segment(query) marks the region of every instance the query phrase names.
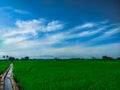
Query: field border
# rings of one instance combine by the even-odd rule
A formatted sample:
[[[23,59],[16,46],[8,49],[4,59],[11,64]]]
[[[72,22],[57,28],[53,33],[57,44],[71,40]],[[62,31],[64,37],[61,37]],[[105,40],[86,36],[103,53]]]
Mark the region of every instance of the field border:
[[[10,68],[10,65],[4,72],[4,73],[0,75],[0,90],[4,90],[4,80]]]
[[[13,74],[13,71],[12,74],[10,78],[11,83],[12,85],[12,89],[15,90],[19,90],[19,88],[16,82],[15,81]]]
[[[4,86],[5,82],[4,83],[5,79],[5,78],[10,68],[10,65],[4,72],[4,73],[0,75],[0,90],[4,90]],[[10,77],[10,81],[12,86],[12,90],[19,90],[19,86],[18,88],[17,84],[14,79],[13,73],[12,71],[12,75]]]

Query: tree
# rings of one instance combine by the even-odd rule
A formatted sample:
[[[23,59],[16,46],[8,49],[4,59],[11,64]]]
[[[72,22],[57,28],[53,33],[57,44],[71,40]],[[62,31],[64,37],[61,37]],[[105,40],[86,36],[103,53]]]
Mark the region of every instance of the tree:
[[[105,60],[113,60],[113,58],[111,57],[106,56],[102,56],[102,59]]]
[[[23,59],[28,60],[29,60],[29,57],[27,56]]]
[[[96,59],[93,55],[92,60],[96,60]]]
[[[116,60],[120,60],[120,57],[119,57],[117,58],[116,59]]]
[[[1,56],[5,59],[6,59],[5,55]]]
[[[29,57],[27,55],[26,57],[22,57],[21,60],[29,60]]]
[[[15,60],[15,58],[10,56],[10,57],[7,59],[11,61]]]
[[[60,61],[60,59],[56,57],[55,58],[56,61]]]
[[[22,58],[21,56],[21,60],[24,60],[23,56]]]
[[[8,55],[3,55],[3,58],[7,60],[9,57]]]

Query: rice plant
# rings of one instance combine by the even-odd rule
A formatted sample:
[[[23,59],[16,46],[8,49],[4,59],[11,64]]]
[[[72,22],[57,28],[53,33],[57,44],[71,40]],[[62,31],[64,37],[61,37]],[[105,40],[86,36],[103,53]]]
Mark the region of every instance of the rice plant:
[[[61,61],[45,60],[47,61],[41,60],[43,61],[15,61],[14,64],[14,75],[16,79],[16,80],[19,84],[20,89],[23,90],[120,90],[120,62],[118,61],[82,61],[78,60],[74,61]]]

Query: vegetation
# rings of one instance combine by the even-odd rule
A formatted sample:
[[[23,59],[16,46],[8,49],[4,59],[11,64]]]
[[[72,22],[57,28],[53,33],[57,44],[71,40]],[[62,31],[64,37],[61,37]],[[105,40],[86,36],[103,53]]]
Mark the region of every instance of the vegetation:
[[[19,58],[16,58],[12,56],[4,55],[2,56],[4,60],[14,61],[15,60],[19,60]],[[27,56],[23,57],[22,56],[20,60],[29,60],[29,57]]]
[[[29,57],[27,55],[26,57],[22,57],[21,60],[29,60]]]
[[[18,58],[13,57],[13,56],[4,55],[2,56],[4,60],[14,61],[15,60],[30,60],[29,56],[21,57],[20,59]],[[102,58],[97,58],[93,56],[94,57],[89,58],[89,60],[120,60],[120,57],[114,58],[113,58],[109,56],[105,56],[107,55],[100,57]],[[57,57],[56,57],[53,59],[57,61],[64,60],[86,60],[86,58],[73,58],[65,59],[61,59]],[[33,59],[36,60],[42,60],[40,59]]]
[[[0,74],[2,74],[5,70],[6,69],[8,68],[9,64],[9,62],[7,61],[0,61]]]
[[[113,60],[109,61],[105,60],[91,60],[93,61],[87,60],[78,60],[72,61],[74,60],[68,61],[69,60],[64,61],[46,60],[42,60],[38,61],[14,61],[14,75],[21,89],[22,90],[119,90],[120,88],[120,62],[118,61]]]

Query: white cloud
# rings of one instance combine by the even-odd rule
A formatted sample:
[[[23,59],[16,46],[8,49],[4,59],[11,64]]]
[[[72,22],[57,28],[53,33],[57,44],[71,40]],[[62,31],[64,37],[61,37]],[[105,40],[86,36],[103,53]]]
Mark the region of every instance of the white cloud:
[[[48,35],[50,34],[45,34],[44,38],[38,38],[38,31],[39,33],[41,32],[45,32],[43,33],[50,32],[58,30],[60,30],[64,27],[64,23],[63,25],[60,21],[51,21],[51,22],[41,18],[42,19],[35,19],[27,21],[17,20],[15,24],[17,26],[13,27],[6,27],[6,29],[3,29],[1,26],[2,31],[0,32],[2,40],[4,45],[1,45],[4,47],[5,44],[5,46],[9,47],[9,45],[12,45],[10,44],[17,46],[18,49],[23,48],[25,49],[26,48],[41,46],[44,45],[42,46],[54,44],[58,42],[63,39],[63,37],[62,39],[63,34],[56,34]],[[7,32],[4,32],[5,31]],[[34,36],[31,36],[32,35]]]
[[[96,41],[101,39],[105,40],[103,39],[110,38],[110,36],[114,35],[115,34],[120,32],[120,29],[119,24],[112,24],[104,25],[100,26],[102,25],[97,25],[97,23],[92,26],[97,26],[97,27],[95,30],[94,27],[91,29],[85,30],[84,31],[81,27],[81,31],[76,33],[73,33],[77,30],[79,29],[74,29],[78,27],[74,27],[73,30],[71,29],[69,34],[69,29],[68,31],[65,36],[66,36],[67,39],[74,38],[82,38],[94,35],[98,34],[102,32],[104,32],[104,35],[101,36],[96,38],[96,37],[92,40],[91,41],[95,40]],[[115,26],[114,27],[114,28],[111,27]],[[88,27],[84,28],[86,29]],[[84,26],[83,24],[82,26]]]
[[[30,14],[30,12],[18,9],[14,9],[15,14],[16,13],[23,14]]]
[[[6,38],[3,43],[5,44],[16,43],[23,41],[27,39],[26,37],[14,37],[10,38]]]
[[[18,9],[11,7],[0,7],[0,10],[3,10],[12,12],[20,14],[32,14],[29,12],[24,10]]]
[[[107,31],[102,34],[102,35],[91,40],[92,41],[104,40],[109,38],[113,35],[118,34],[116,33],[120,33],[120,27],[116,27],[118,28],[114,28]]]
[[[42,29],[47,31],[44,32],[48,31],[52,31],[60,29],[63,29],[63,26],[65,26],[58,21],[53,21],[49,23],[48,24],[47,26]]]
[[[63,29],[64,25],[65,24],[63,24],[59,21],[46,22],[46,20],[42,19],[40,19],[36,20],[38,19],[35,19],[27,21],[23,21],[19,20],[15,22],[17,23],[14,24],[16,24],[16,28],[11,28],[8,33],[4,34],[4,37],[13,36],[19,34],[32,34],[36,36],[37,35],[37,31],[44,32],[49,32],[57,30],[59,30]]]
[[[111,44],[96,46],[90,47],[86,47],[79,45],[69,46],[60,48],[56,48],[45,46],[40,47],[42,46],[33,47],[23,48],[18,49],[18,47],[14,47],[14,49],[8,50],[4,49],[3,51],[3,48],[1,53],[0,51],[0,54],[7,54],[12,56],[16,55],[14,56],[26,56],[24,55],[33,56],[49,55],[56,56],[67,56],[71,57],[73,56],[86,57],[90,57],[94,56],[96,57],[100,57],[104,55],[106,55],[114,57],[119,57],[120,50],[118,48],[120,47],[120,43],[113,43],[115,44]],[[31,45],[31,43],[27,43],[30,45]]]
[[[97,26],[97,24],[95,23],[87,23],[77,26],[73,27],[75,28],[69,29],[67,33],[72,33],[76,31],[81,30],[88,28],[91,28]]]
[[[65,47],[52,50],[51,49],[47,50],[49,51],[49,54],[51,50],[53,54],[51,55],[58,55],[58,56],[60,55],[63,56],[61,55],[65,56],[63,55],[69,56],[70,54],[70,56],[74,55],[85,56],[91,56],[91,57],[95,55],[96,56],[108,55],[111,56],[119,56],[120,50],[117,49],[120,47],[120,43],[115,43],[113,44],[109,44],[96,46],[90,47],[85,47],[80,45],[70,46]]]
[[[77,26],[78,27],[76,27],[72,29],[77,30],[85,28],[90,28],[94,26],[96,26],[96,24],[94,23],[85,23],[85,24]]]
[[[87,23],[85,24],[78,28],[78,29],[85,28],[90,28],[96,25],[95,23]]]
[[[104,33],[107,35],[112,35],[120,32],[120,27],[116,27],[118,28],[115,28]]]
[[[4,54],[20,56],[28,55],[29,56],[50,55],[57,56],[71,56],[75,55],[86,56],[93,56],[93,55],[97,56],[101,56],[106,54],[112,56],[120,56],[118,55],[119,51],[118,48],[120,45],[119,43],[110,44],[104,45],[87,47],[89,46],[85,45],[89,43],[84,43],[82,42],[76,45],[77,44],[73,44],[74,42],[75,41],[69,42],[69,45],[61,47],[62,48],[58,47],[56,48],[52,45],[61,44],[65,44],[64,40],[65,41],[66,41],[70,39],[78,37],[83,38],[87,36],[95,35],[96,34],[100,32],[105,32],[105,34],[107,36],[111,36],[118,32],[119,30],[119,28],[117,27],[111,30],[107,30],[106,28],[108,28],[112,25],[106,25],[101,27],[96,23],[93,24],[91,23],[84,24],[78,27],[78,26],[72,28],[64,31],[63,30],[61,31],[52,33],[54,31],[60,30],[63,29],[64,28],[64,24],[62,22],[58,21],[48,21],[44,19],[34,19],[27,21],[17,20],[15,24],[15,27],[7,27],[3,29],[4,28],[0,27],[2,31],[0,31],[0,38],[2,41],[2,45],[0,46],[0,50],[1,50],[0,54]],[[38,33],[44,33],[44,35],[39,37],[37,37]],[[75,30],[81,30],[79,33],[72,33],[73,32],[77,31]],[[90,27],[90,30],[83,30],[81,29],[87,29],[85,28],[89,29]],[[93,28],[96,27],[96,24],[98,28],[96,29]],[[52,32],[51,33],[47,33],[50,32]],[[91,53],[88,52],[91,51]],[[67,30],[68,32],[66,32]],[[108,31],[106,32],[104,31]],[[70,33],[68,33],[69,31]],[[71,45],[72,44],[74,45]]]
[[[108,22],[110,21],[106,20],[99,23],[104,24],[110,23]]]
[[[100,28],[90,30],[84,31],[78,33],[72,34],[74,33],[66,33],[68,34],[66,38],[69,38],[67,39],[72,38],[78,38],[91,36],[101,32],[105,30],[106,30],[107,27],[111,27],[109,26],[101,26],[103,27],[98,27]]]

